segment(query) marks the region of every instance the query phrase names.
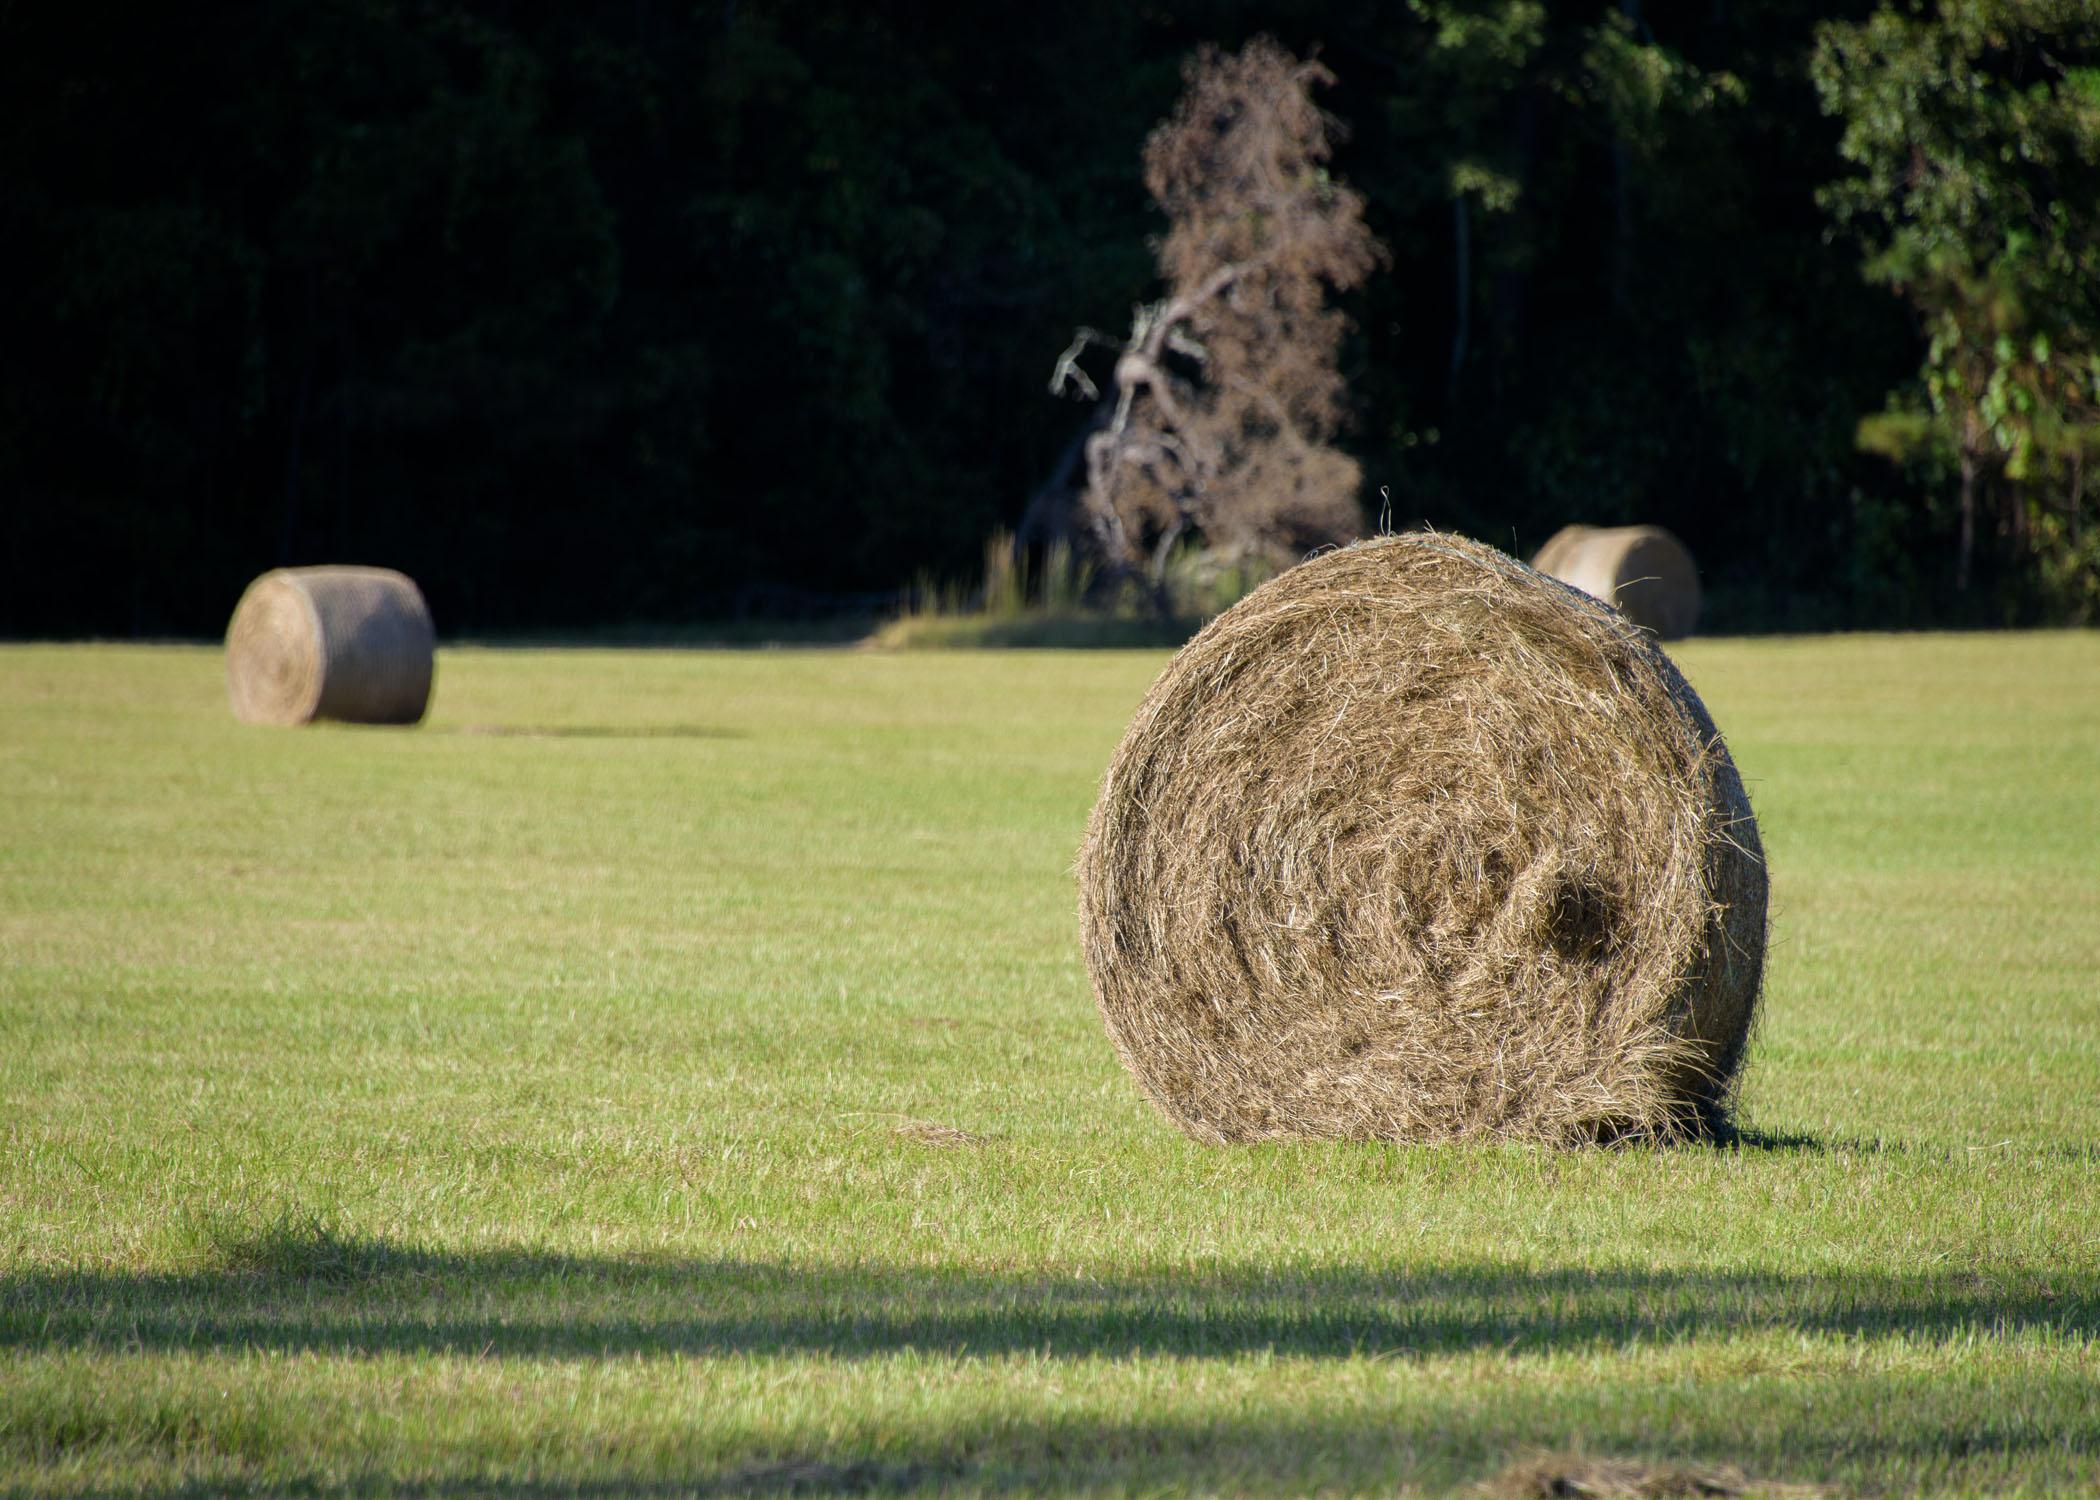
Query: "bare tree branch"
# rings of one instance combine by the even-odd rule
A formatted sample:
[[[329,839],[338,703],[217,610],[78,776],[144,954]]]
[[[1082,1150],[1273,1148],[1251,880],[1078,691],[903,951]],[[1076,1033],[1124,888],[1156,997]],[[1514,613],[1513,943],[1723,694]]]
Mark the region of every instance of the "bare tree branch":
[[[1168,295],[1134,311],[1130,333],[1119,342],[1082,328],[1056,364],[1050,386],[1098,399],[1096,420],[1084,438],[1085,480],[1077,495],[1079,512],[1110,578],[1150,578],[1155,592],[1173,548],[1192,533],[1215,551],[1279,559],[1360,531],[1357,466],[1330,443],[1347,412],[1337,356],[1347,323],[1326,299],[1361,283],[1384,254],[1363,222],[1361,197],[1330,179],[1324,169],[1338,125],[1312,102],[1312,89],[1332,81],[1326,69],[1261,38],[1232,56],[1204,48],[1186,66],[1184,97],[1145,146],[1146,185],[1170,221],[1157,253]],[[1097,344],[1119,350],[1105,390],[1079,367],[1080,357]]]
[[[1049,388],[1052,395],[1061,395],[1069,381],[1085,399],[1099,400],[1099,389],[1078,363],[1080,356],[1091,346],[1115,347],[1117,340],[1089,327],[1082,326],[1071,343],[1061,355],[1050,379]]]

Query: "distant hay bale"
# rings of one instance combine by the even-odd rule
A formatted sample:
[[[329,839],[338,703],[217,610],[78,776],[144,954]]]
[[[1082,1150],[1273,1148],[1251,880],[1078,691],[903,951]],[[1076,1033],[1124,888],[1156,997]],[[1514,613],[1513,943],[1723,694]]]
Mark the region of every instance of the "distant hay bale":
[[[1766,875],[1752,811],[1734,766],[1700,700],[1653,641],[1610,610],[1489,548],[1448,535],[1386,537],[1309,560],[1247,596],[1186,645],[1153,686],[1112,759],[1078,866],[1085,952],[1099,1006],[1118,1051],[1146,1093],[1190,1136],[1219,1143],[1290,1137],[1426,1140],[1489,1134],[1562,1142],[1691,1136],[1720,1127],[1757,1001],[1765,943]]]
[[[1636,624],[1665,639],[1680,639],[1693,633],[1702,601],[1697,572],[1690,554],[1670,532],[1651,525],[1605,528],[1570,525],[1557,532],[1534,557],[1532,566],[1616,607]]]
[[[1532,559],[1531,566],[1539,571],[1558,578],[1563,577],[1561,570],[1565,567],[1587,539],[1597,534],[1599,528],[1582,525],[1569,525],[1562,528],[1554,534]]]
[[[425,601],[414,582],[397,571],[372,567],[327,566],[275,570],[259,577],[245,590],[229,624],[226,641],[228,687],[235,717],[252,724],[295,725],[319,719],[375,724],[414,724],[427,708],[433,674],[434,630]]]

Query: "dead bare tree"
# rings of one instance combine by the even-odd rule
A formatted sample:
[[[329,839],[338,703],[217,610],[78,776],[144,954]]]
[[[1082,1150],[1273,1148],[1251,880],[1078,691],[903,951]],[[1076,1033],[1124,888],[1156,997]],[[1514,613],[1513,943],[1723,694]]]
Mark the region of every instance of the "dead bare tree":
[[[1172,116],[1153,131],[1144,151],[1145,184],[1171,226],[1154,248],[1168,295],[1136,310],[1130,334],[1120,341],[1084,328],[1059,360],[1050,386],[1099,403],[1080,447],[1086,468],[1077,499],[1078,518],[1111,577],[1147,579],[1156,598],[1175,543],[1193,533],[1223,556],[1283,559],[1359,531],[1358,466],[1329,443],[1346,416],[1346,394],[1337,359],[1348,322],[1327,297],[1360,284],[1384,253],[1363,221],[1361,196],[1331,179],[1324,167],[1341,126],[1314,103],[1313,89],[1333,82],[1330,72],[1263,37],[1230,55],[1205,47],[1184,66],[1185,90]],[[1086,373],[1081,360],[1096,345],[1117,350],[1106,391]],[[1031,509],[1068,501],[1071,480],[1054,476]]]

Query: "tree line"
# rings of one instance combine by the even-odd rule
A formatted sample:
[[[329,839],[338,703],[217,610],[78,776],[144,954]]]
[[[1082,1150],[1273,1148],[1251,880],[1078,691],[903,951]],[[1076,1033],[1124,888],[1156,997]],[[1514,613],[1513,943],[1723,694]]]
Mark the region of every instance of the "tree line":
[[[922,573],[961,575],[993,529],[1020,524],[1096,416],[1049,381],[1075,326],[1122,329],[1163,294],[1143,145],[1181,96],[1184,58],[1266,35],[1322,71],[1321,106],[1346,127],[1318,169],[1346,187],[1383,254],[1335,300],[1347,327],[1313,318],[1343,377],[1318,425],[1353,514],[1452,528],[1525,553],[1565,521],[1660,521],[1699,555],[1720,629],[2090,618],[2100,605],[2100,525],[2084,474],[2094,432],[2100,38],[2078,0],[1546,5],[1514,0],[925,8],[818,0],[580,6],[520,0],[246,0],[148,12],[90,0],[0,11],[0,348],[0,629],[13,633],[214,633],[246,578],[280,561],[380,561],[418,576],[446,630],[671,622],[881,599]]]

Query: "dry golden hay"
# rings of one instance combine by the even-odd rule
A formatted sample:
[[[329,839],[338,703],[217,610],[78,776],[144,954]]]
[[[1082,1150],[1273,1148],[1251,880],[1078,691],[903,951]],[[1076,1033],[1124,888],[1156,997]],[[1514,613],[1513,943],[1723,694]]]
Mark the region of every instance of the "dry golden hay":
[[[1696,1136],[1721,1127],[1760,989],[1767,881],[1753,814],[1733,763],[1698,697],[1652,640],[1608,608],[1492,549],[1453,536],[1414,534],[1379,539],[1309,560],[1247,596],[1184,647],[1148,693],[1109,767],[1078,864],[1085,952],[1099,1005],[1118,1052],[1145,1092],[1189,1135],[1215,1143],[1286,1137],[1429,1140],[1488,1134],[1561,1142]]]
[[[426,711],[433,676],[434,628],[425,602],[415,583],[397,571],[372,567],[326,566],[275,570],[259,577],[245,591],[227,628],[226,649],[228,686],[234,714],[246,724],[297,725],[320,719],[377,724],[414,724]]]
[[[1695,628],[1702,598],[1696,568],[1687,550],[1671,533],[1652,525],[1599,528],[1571,524],[1553,535],[1534,557],[1532,566],[1616,607],[1636,624],[1667,640],[1689,636]]]

